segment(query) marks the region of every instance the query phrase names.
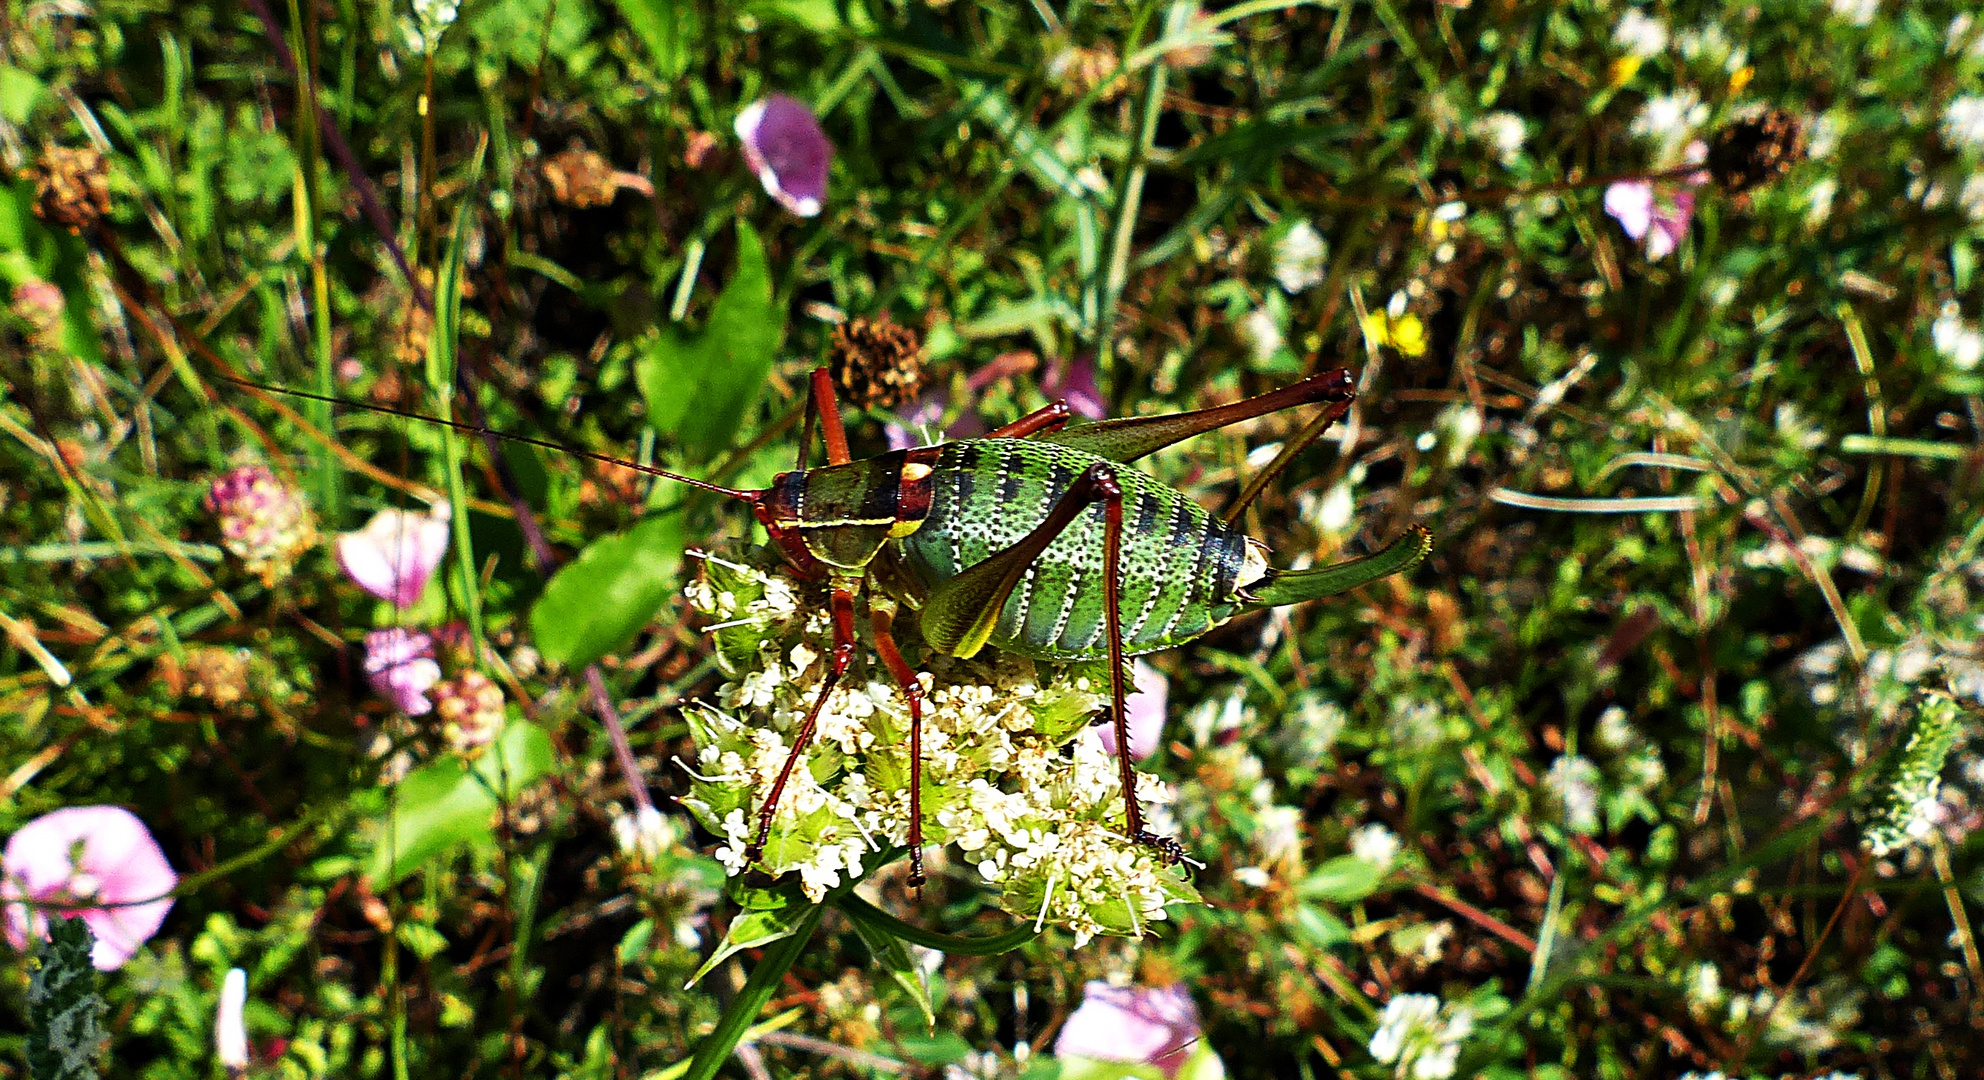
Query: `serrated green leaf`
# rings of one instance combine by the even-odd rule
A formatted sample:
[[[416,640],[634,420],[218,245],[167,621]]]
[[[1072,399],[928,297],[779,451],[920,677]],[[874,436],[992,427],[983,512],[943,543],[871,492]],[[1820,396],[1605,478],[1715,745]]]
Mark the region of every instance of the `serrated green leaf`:
[[[664,328],[636,362],[636,379],[648,407],[649,423],[660,433],[673,436],[689,455],[704,461],[731,445],[768,378],[781,339],[782,323],[773,308],[772,289],[764,247],[756,232],[741,219],[737,224],[736,267],[700,334],[688,335],[673,327]]]
[[[365,874],[377,888],[391,885],[430,860],[462,846],[481,844],[493,839],[493,817],[502,800],[514,799],[526,786],[550,771],[555,756],[548,735],[533,723],[512,720],[499,738],[470,766],[454,756],[433,762],[411,773],[397,786],[394,810],[379,839]]]
[[[531,628],[538,650],[549,660],[579,668],[630,642],[674,591],[683,548],[681,514],[668,514],[646,518],[629,531],[593,541],[574,561],[556,572],[530,613]]]

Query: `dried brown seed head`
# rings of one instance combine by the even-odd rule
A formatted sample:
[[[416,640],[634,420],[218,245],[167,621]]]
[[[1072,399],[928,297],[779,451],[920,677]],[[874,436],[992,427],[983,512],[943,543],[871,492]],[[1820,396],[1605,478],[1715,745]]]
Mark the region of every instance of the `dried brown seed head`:
[[[919,335],[911,328],[900,325],[884,316],[878,319],[854,318],[835,327],[829,361],[837,385],[847,401],[859,407],[893,408],[915,397],[923,384],[923,356]]]
[[[1735,122],[1715,133],[1706,164],[1714,179],[1732,193],[1739,193],[1763,185],[1785,174],[1804,155],[1804,125],[1796,115],[1782,109],[1770,108],[1755,117]]]
[[[90,147],[71,148],[48,145],[28,173],[36,187],[36,214],[43,220],[77,233],[92,227],[110,211],[107,163],[102,154]]]

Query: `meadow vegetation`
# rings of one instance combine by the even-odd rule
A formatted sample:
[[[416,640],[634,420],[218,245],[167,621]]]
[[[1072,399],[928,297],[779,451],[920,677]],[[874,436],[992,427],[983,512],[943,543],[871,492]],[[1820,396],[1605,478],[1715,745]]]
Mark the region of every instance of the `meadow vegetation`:
[[[9,946],[0,957],[0,1077],[55,1075],[49,1001],[70,1002],[106,1077],[1017,1077],[1966,1077],[1984,1072],[1984,965],[1972,922],[1984,899],[1984,767],[1969,755],[1984,692],[1984,21],[1951,3],[1717,2],[937,0],[8,0],[0,44],[0,814]],[[1131,721],[1150,812],[1192,860],[1175,867],[1122,840],[1111,752],[1092,733],[1107,668],[910,656],[933,676],[929,883],[907,880],[903,703],[864,646],[762,864],[747,875],[753,806],[821,675],[825,600],[779,569],[748,510],[612,459],[755,491],[797,460],[810,371],[836,371],[855,457],[988,430],[1061,398],[1083,419],[1200,409],[1348,367],[1358,400],[1241,518],[1284,566],[1363,555],[1421,522],[1437,535],[1425,564],[1333,599],[1246,616],[1139,664]],[[1313,409],[1282,412],[1202,436],[1135,466],[1217,508],[1303,429]]]

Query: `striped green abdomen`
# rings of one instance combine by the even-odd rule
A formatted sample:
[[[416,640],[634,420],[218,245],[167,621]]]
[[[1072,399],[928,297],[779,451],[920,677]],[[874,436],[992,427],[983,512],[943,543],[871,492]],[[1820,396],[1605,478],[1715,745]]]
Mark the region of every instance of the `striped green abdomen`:
[[[1231,615],[1239,606],[1232,596],[1247,547],[1244,537],[1188,498],[1127,466],[1114,464],[1080,450],[1026,439],[979,439],[947,444],[936,466],[930,511],[919,531],[895,542],[907,566],[928,586],[941,582],[1020,540],[1038,525],[1079,475],[1093,464],[1112,464],[1124,492],[1121,615],[1127,654],[1152,652],[1196,638]],[[1046,550],[1006,603],[990,642],[996,648],[1034,658],[1065,661],[1106,657],[1103,562],[1104,506],[1090,505]]]

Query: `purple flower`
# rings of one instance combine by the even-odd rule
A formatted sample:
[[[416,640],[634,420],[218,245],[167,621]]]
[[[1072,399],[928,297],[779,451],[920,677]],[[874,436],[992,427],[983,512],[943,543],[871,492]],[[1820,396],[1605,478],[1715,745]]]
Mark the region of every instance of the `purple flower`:
[[[1677,182],[1659,184],[1643,179],[1616,181],[1608,187],[1603,202],[1606,213],[1615,218],[1633,241],[1644,241],[1648,261],[1658,261],[1675,250],[1688,232],[1695,206],[1695,188],[1708,181],[1706,172],[1689,173]],[[1696,140],[1688,145],[1685,151],[1689,164],[1699,164],[1707,155],[1706,143]]]
[[[379,510],[362,530],[338,535],[335,545],[338,562],[348,577],[366,591],[405,609],[417,602],[433,573],[446,554],[450,537],[448,505],[439,503],[425,516],[397,509]]]
[[[100,971],[119,968],[159,929],[173,903],[169,895],[179,880],[144,824],[127,810],[109,805],[63,808],[27,822],[8,842],[0,862],[0,896],[6,903],[5,934],[17,949],[27,949],[29,936],[45,936],[49,910],[31,909],[31,904],[55,907],[55,913],[81,916],[96,937],[91,960]]]
[[[1161,738],[1166,715],[1168,695],[1168,681],[1163,674],[1140,659],[1135,659],[1132,666],[1135,684],[1125,703],[1132,760],[1143,761],[1155,751]],[[1089,728],[1105,751],[1113,756],[1116,752],[1115,727],[1112,723]]]
[[[1100,420],[1106,418],[1106,405],[1097,387],[1095,357],[1085,353],[1070,361],[1054,365],[1040,385],[1042,393],[1050,399],[1064,398],[1074,415],[1092,420]]]
[[[825,195],[833,148],[812,111],[801,102],[779,93],[745,107],[737,116],[735,126],[747,163],[773,198],[797,216],[810,217],[820,213]]]
[[[1115,987],[1103,981],[1086,983],[1082,1004],[1065,1022],[1053,1048],[1057,1058],[1073,1057],[1158,1066],[1167,1077],[1176,1077],[1202,1036],[1199,1015],[1192,997],[1181,983],[1163,988]],[[1208,1055],[1209,1064],[1195,1069],[1195,1080],[1225,1076],[1217,1056]]]
[[[1608,187],[1604,200],[1605,211],[1617,220],[1628,235],[1636,241],[1644,241],[1648,261],[1658,261],[1676,249],[1688,230],[1693,213],[1695,197],[1691,188],[1685,186],[1658,192],[1653,184],[1645,180],[1618,181]]]
[[[367,633],[364,665],[368,681],[376,693],[388,700],[399,710],[409,716],[422,715],[432,710],[433,704],[425,694],[442,678],[432,636],[424,631],[409,631],[398,626]]]

